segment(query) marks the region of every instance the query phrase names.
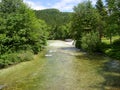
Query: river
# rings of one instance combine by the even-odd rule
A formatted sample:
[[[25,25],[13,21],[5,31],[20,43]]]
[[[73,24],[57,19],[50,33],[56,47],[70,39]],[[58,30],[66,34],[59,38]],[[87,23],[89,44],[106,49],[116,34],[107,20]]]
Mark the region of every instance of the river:
[[[21,63],[17,65],[12,66],[8,68],[0,70],[0,86],[4,86],[3,90],[120,90],[120,62],[116,60],[113,60],[105,56],[96,54],[97,55],[90,55],[85,52],[80,51],[80,50],[75,48],[71,43],[58,40],[53,40],[48,42],[48,45],[44,51],[35,57],[35,60],[30,61]]]

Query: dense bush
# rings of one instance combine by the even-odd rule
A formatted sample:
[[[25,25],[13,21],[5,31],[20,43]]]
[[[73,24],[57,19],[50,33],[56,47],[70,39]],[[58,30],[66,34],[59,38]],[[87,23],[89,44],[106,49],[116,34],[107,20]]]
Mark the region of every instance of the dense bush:
[[[115,49],[108,49],[107,51],[106,49],[106,53],[105,51],[106,55],[107,55],[113,58],[120,60],[120,48],[119,50]]]
[[[81,47],[81,40],[76,40],[75,45],[75,47],[80,49]]]
[[[41,19],[45,21],[48,25],[53,26],[57,25],[58,26],[64,25],[68,23],[69,23],[70,19],[70,15],[73,13],[67,12],[61,12],[57,9],[45,9],[43,10],[36,10],[34,11],[38,19]]]
[[[0,56],[0,67],[2,67],[14,64],[22,61],[26,61],[31,59],[32,53],[36,54],[43,49],[44,45],[46,44],[47,36],[47,26],[45,22],[36,18],[35,14],[27,5],[23,3],[23,0],[1,0],[0,5]],[[26,53],[22,52],[24,54],[19,54],[20,51],[26,51],[24,52]],[[27,51],[31,51],[32,52],[27,52]]]
[[[110,44],[109,44],[102,42],[101,42],[98,47],[98,52],[104,53],[105,55],[105,51],[109,49],[111,47]]]
[[[33,53],[30,51],[22,51],[18,53],[14,53],[1,55],[0,60],[0,68],[2,68],[6,67],[10,65],[16,64],[20,62],[32,60],[33,58]]]
[[[97,32],[89,32],[91,33],[84,34],[82,35],[81,44],[82,49],[87,51],[91,53],[92,52],[97,52],[99,49],[100,41],[99,36]]]
[[[120,39],[115,40],[112,44],[112,48],[115,49],[120,49]]]
[[[116,40],[115,40],[109,49],[108,49],[104,52],[109,56],[116,59],[120,60],[120,39]]]

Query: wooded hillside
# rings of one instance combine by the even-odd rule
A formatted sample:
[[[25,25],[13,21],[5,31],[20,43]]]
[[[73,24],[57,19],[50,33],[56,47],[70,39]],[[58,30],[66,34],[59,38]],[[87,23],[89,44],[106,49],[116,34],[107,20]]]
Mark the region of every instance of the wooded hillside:
[[[49,39],[63,39],[71,37],[70,36],[69,32],[70,34],[70,28],[69,30],[70,26],[70,21],[72,13],[68,12],[61,12],[57,9],[47,9],[43,10],[35,10],[35,13],[38,19],[41,19],[45,21],[49,26]]]

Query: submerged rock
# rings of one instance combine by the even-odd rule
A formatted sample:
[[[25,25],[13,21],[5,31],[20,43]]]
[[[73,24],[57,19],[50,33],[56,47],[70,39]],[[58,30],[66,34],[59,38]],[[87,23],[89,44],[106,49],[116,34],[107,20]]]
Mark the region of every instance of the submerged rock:
[[[0,85],[0,90],[1,90],[7,86],[5,85]]]
[[[116,60],[112,60],[112,61],[106,63],[105,68],[106,71],[113,72],[118,72],[119,74],[120,70],[120,62]]]
[[[44,55],[47,57],[51,57],[53,55],[49,54]]]
[[[114,62],[113,60],[110,64],[112,65],[109,65],[113,68],[119,68],[120,70],[120,63],[119,62],[114,60]]]

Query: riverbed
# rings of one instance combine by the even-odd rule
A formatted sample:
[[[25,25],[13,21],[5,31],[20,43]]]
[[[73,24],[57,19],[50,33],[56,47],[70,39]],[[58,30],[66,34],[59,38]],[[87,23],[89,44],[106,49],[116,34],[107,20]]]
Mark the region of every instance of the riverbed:
[[[110,59],[110,58],[99,54],[91,55],[90,55],[85,52],[81,51],[81,50],[74,47],[71,42],[67,42],[58,40],[50,40],[52,41],[48,41],[48,45],[44,51],[37,55],[36,55],[34,60],[18,64],[5,69],[0,70],[0,86],[4,86],[2,90],[120,90],[120,62],[117,60]]]

